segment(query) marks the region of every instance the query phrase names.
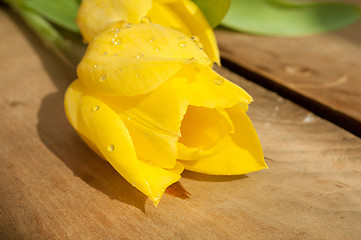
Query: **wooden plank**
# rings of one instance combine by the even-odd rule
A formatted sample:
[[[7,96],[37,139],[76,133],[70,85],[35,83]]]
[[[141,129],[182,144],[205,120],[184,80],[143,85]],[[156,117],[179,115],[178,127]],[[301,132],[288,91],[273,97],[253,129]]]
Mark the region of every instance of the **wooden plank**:
[[[225,59],[224,64],[232,69],[281,93],[287,97],[299,101],[303,106],[312,110],[360,136],[361,136],[361,33],[361,21],[358,22],[342,30],[312,36],[287,38],[277,37],[264,37],[244,34],[223,29],[218,29],[216,33],[221,52],[221,56]],[[358,0],[353,2],[361,6]]]
[[[249,112],[261,139],[270,170],[239,176],[209,176],[185,171],[179,183],[169,189],[157,207],[116,173],[110,165],[100,159],[85,146],[68,123],[63,110],[63,97],[66,88],[74,77],[74,71],[43,47],[34,36],[15,19],[0,9],[1,36],[0,55],[0,71],[2,75],[0,82],[0,185],[0,239],[231,239],[358,239],[361,234],[360,224],[361,218],[361,140],[353,135],[286,100],[224,69],[218,69],[221,73],[247,89],[255,99]]]

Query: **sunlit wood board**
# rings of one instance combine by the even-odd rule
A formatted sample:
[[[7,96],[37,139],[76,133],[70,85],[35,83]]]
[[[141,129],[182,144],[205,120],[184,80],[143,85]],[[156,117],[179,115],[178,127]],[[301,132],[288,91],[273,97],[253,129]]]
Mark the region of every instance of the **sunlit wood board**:
[[[225,29],[217,29],[216,34],[222,57],[227,65],[231,65],[234,71],[241,72],[248,75],[261,83],[283,92],[285,96],[300,100],[306,108],[315,109],[321,114],[339,124],[343,127],[361,135],[361,20],[344,29],[316,35],[300,37],[266,37],[246,34]],[[353,2],[361,6],[360,1],[347,1]]]

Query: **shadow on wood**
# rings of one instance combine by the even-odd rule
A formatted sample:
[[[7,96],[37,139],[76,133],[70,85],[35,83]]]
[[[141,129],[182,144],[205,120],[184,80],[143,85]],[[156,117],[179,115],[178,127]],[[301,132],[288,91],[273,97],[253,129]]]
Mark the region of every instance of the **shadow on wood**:
[[[111,165],[101,159],[95,154],[84,144],[71,127],[66,118],[64,111],[63,101],[66,88],[75,77],[75,67],[67,65],[55,56],[49,56],[54,54],[43,46],[34,34],[26,27],[20,19],[12,14],[9,14],[24,36],[31,44],[38,54],[42,62],[44,68],[49,75],[58,90],[58,92],[47,95],[42,101],[38,116],[37,130],[40,138],[47,148],[57,156],[73,173],[87,184],[103,193],[111,199],[115,199],[135,207],[145,212],[145,206],[146,196],[133,187],[113,169]],[[59,72],[59,68],[67,72],[68,79],[64,79],[54,74]]]
[[[25,38],[29,41],[36,51],[42,62],[44,68],[59,91],[48,95],[43,99],[38,114],[38,121],[37,128],[40,139],[50,151],[54,153],[73,173],[87,184],[103,193],[111,199],[115,199],[138,208],[145,213],[145,202],[147,197],[138,190],[130,185],[122,176],[118,174],[110,164],[100,158],[87,147],[71,127],[65,116],[63,103],[65,90],[72,80],[76,78],[75,74],[75,66],[70,66],[65,63],[55,56],[49,56],[54,54],[43,46],[34,34],[27,29],[20,19],[12,14],[10,14],[12,19],[20,29]],[[165,193],[169,195],[183,199],[187,199],[190,195],[178,181],[169,187]],[[63,79],[53,73],[57,73],[60,69],[67,70],[69,78]]]
[[[219,176],[215,175],[210,175],[199,173],[189,171],[185,171],[182,173],[182,177],[194,180],[205,182],[224,182],[231,181],[248,178],[248,176],[246,175],[232,175],[228,176],[220,175]]]

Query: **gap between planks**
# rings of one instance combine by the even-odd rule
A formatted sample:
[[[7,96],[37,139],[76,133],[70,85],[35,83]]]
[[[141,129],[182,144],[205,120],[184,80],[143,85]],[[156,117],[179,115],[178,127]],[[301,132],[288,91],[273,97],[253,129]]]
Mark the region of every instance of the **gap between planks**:
[[[361,137],[361,123],[357,119],[342,112],[332,108],[320,102],[290,88],[285,85],[281,84],[274,80],[275,77],[265,74],[261,74],[254,69],[248,66],[246,67],[238,64],[232,61],[226,57],[222,57],[222,66],[269,90],[275,92],[281,96],[292,101],[293,102],[308,110],[322,118],[331,122],[359,137]]]

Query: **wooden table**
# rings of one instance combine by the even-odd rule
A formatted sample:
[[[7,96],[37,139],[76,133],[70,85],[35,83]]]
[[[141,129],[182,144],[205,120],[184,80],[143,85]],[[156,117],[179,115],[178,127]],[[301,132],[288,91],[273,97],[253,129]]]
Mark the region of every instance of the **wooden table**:
[[[0,239],[361,239],[361,140],[351,133],[305,109],[281,96],[252,82],[225,68],[217,68],[220,73],[245,88],[254,98],[255,102],[251,104],[249,114],[261,139],[269,169],[241,176],[211,176],[185,171],[180,181],[169,188],[157,208],[149,200],[129,184],[107,163],[101,160],[83,144],[66,119],[63,108],[63,97],[66,88],[75,77],[74,66],[67,65],[45,48],[31,32],[15,17],[5,9],[0,9],[0,71],[1,75],[0,86],[0,160]],[[219,30],[217,34],[224,57],[236,67],[242,59],[247,59],[264,72],[286,72],[276,77],[282,80],[286,74],[304,74],[307,80],[304,84],[328,84],[312,77],[314,72],[325,74],[336,83],[326,87],[327,93],[306,92],[317,100],[326,94],[337,103],[333,88],[347,82],[355,86],[360,86],[360,63],[348,69],[347,80],[341,80],[344,76],[342,70],[335,64],[330,71],[316,57],[310,75],[302,68],[298,70],[299,61],[288,61],[292,55],[285,56],[286,49],[305,61],[310,60],[299,48],[304,48],[324,35],[316,37],[293,39],[297,44],[293,45],[286,40],[262,38]],[[351,94],[345,94],[348,110],[345,115],[360,117],[360,98]],[[249,42],[248,48],[234,52],[234,56],[226,50],[230,35],[235,43]],[[288,45],[273,58],[272,44],[278,41]],[[259,49],[249,47],[253,40],[263,46]],[[348,45],[338,39],[338,52]],[[353,42],[353,51],[360,53],[361,45]],[[330,109],[335,102],[318,101]],[[275,78],[260,72],[256,73],[271,81]],[[353,61],[351,55],[344,55],[344,62]],[[321,43],[332,45],[331,40],[325,37]],[[293,82],[288,88],[297,93],[293,86],[300,86]],[[272,64],[267,65],[263,58],[273,59]],[[334,108],[343,110],[342,102]],[[334,32],[336,40],[340,32]],[[320,46],[321,54],[325,50]]]
[[[265,37],[242,34],[224,29],[216,32],[225,66],[242,75],[264,86],[277,92],[287,98],[291,99],[304,107],[361,137],[361,20],[352,25],[337,31],[306,37],[291,37],[285,38]],[[337,0],[356,4],[361,7],[361,2],[357,0]]]

